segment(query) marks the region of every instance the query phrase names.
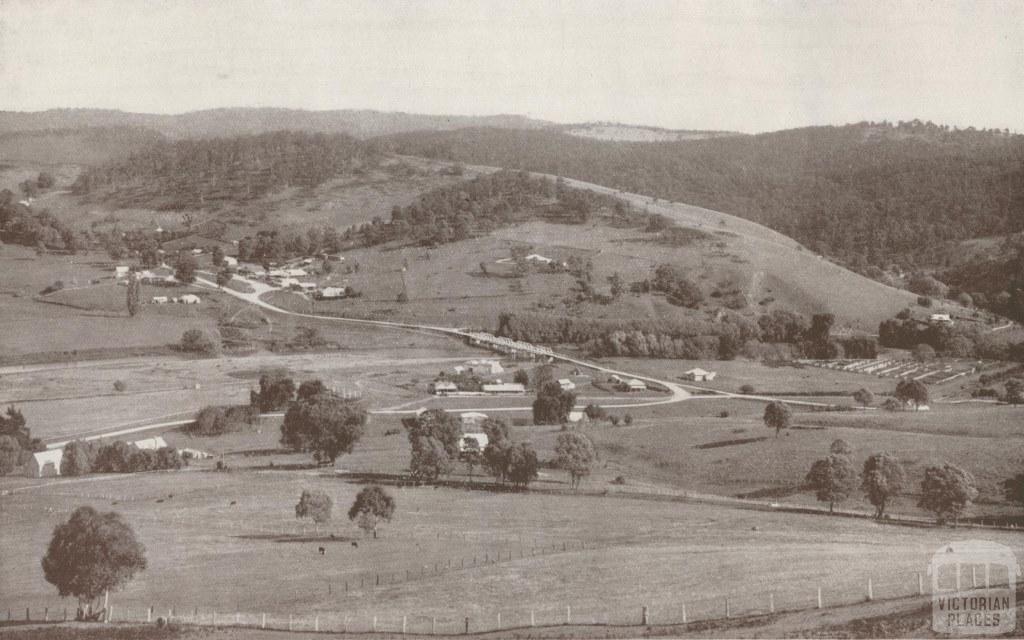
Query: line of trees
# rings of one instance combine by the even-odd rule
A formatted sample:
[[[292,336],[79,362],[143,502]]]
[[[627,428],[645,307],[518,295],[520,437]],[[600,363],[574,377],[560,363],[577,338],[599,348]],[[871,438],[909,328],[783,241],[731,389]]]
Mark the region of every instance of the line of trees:
[[[92,441],[78,440],[65,444],[60,473],[65,476],[79,476],[94,473],[131,473],[161,470],[174,470],[182,468],[187,465],[187,461],[174,447],[162,447],[158,449],[141,449],[130,443],[119,440],[103,444]]]
[[[0,475],[6,475],[26,463],[34,452],[46,449],[40,439],[31,437],[31,430],[27,427],[25,418],[20,411],[12,405],[7,408],[5,413],[0,414]]]
[[[793,355],[817,358],[833,358],[837,357],[870,358],[877,356],[877,342],[866,336],[837,339],[828,336],[835,319],[831,314],[816,314],[810,321],[798,314],[780,310],[759,317],[756,322],[737,313],[724,312],[716,322],[690,318],[627,320],[609,320],[505,311],[499,314],[496,335],[538,344],[583,344],[588,353],[595,357],[621,356],[688,359],[716,359],[729,360],[759,344],[788,344]]]
[[[876,510],[875,518],[884,519],[886,507],[907,488],[908,478],[901,461],[895,456],[887,452],[872,455],[865,460],[861,473],[857,473],[851,459],[852,449],[843,439],[832,442],[829,456],[814,462],[805,480],[808,487],[814,491],[819,501],[829,503],[830,514],[835,504],[843,502],[851,496],[860,482],[860,488]],[[934,514],[939,524],[952,521],[955,525],[978,495],[977,484],[971,473],[953,464],[943,463],[925,468],[920,487],[918,506]]]

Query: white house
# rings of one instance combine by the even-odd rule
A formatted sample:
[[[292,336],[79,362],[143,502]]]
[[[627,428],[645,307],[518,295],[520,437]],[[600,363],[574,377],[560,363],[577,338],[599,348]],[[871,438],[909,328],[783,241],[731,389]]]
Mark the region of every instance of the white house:
[[[35,478],[59,476],[63,457],[63,448],[56,448],[34,453],[26,466],[26,476]]]
[[[464,412],[459,415],[462,426],[477,426],[489,418],[486,414],[479,412]]]
[[[115,267],[115,278],[122,278],[127,277],[130,270],[129,266],[120,265]]]
[[[201,300],[198,295],[192,294],[186,294],[179,297],[178,299],[181,304],[200,304]]]
[[[566,378],[567,379],[558,379],[558,383],[563,391],[570,391],[575,389],[576,387],[575,383],[571,380]]]
[[[586,419],[586,415],[583,411],[575,410],[571,410],[568,415],[568,421],[572,423],[577,423]]]
[[[712,381],[717,376],[716,372],[705,370],[701,368],[695,368],[684,372],[684,378],[693,381]]]
[[[458,442],[459,453],[478,452],[483,452],[487,447],[489,440],[485,433],[463,433]]]
[[[164,439],[160,436],[139,440],[132,443],[137,449],[152,450],[156,450],[161,448],[168,447],[168,445]]]
[[[337,299],[346,297],[344,288],[338,287],[326,287],[321,290],[320,295],[321,299]]]
[[[525,257],[526,260],[540,263],[545,264],[550,264],[555,261],[551,258],[546,257],[539,254],[530,254]]]
[[[154,296],[151,301],[154,304],[167,304],[169,300],[167,296]]]
[[[200,255],[203,253],[203,249],[199,248],[195,248],[190,252],[194,255]]]
[[[484,393],[503,395],[521,394],[525,393],[525,388],[523,384],[517,383],[498,383],[483,384],[482,389]]]
[[[457,392],[458,388],[456,384],[452,382],[444,380],[432,382],[428,387],[428,391],[435,395],[446,395]]]
[[[642,381],[634,378],[629,380],[625,383],[625,387],[627,391],[632,392],[645,391],[647,388],[646,384]]]
[[[453,369],[454,373],[459,374],[465,373],[464,372],[468,369],[464,366],[460,365],[457,365],[453,367]]]
[[[239,261],[235,258],[230,256],[223,256],[223,265],[231,267],[237,267]]]
[[[929,322],[936,324],[953,324],[953,320],[949,314],[934,313],[929,316]]]

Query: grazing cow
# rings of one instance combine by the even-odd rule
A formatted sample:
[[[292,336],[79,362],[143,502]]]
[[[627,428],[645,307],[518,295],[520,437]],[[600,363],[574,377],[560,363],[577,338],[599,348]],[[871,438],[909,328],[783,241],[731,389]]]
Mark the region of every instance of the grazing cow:
[[[321,556],[325,555],[325,547],[321,546],[319,548],[318,546],[318,551]]]
[[[234,506],[238,503],[235,501],[231,501],[230,504],[230,506]]]
[[[358,542],[356,541],[352,541],[351,545],[354,547],[358,548]]]

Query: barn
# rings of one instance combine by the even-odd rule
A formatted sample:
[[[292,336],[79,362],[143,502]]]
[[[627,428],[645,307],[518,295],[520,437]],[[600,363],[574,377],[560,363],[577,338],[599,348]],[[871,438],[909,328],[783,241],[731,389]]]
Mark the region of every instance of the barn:
[[[167,447],[168,445],[164,439],[160,436],[155,436],[157,437],[139,440],[132,443],[138,449],[156,450]]]
[[[702,382],[711,381],[717,376],[716,372],[705,370],[701,368],[695,368],[684,372],[684,378],[691,381],[698,381]]]
[[[63,457],[63,448],[57,448],[34,453],[26,466],[26,476],[35,478],[59,476]]]

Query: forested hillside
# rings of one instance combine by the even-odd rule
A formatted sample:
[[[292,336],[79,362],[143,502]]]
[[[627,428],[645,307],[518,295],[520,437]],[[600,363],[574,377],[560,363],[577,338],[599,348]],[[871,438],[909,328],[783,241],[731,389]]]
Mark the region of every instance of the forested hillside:
[[[163,136],[153,130],[135,127],[87,127],[75,129],[53,129],[0,133],[0,161],[7,163],[24,163],[97,165],[122,159],[130,154],[162,140]]]
[[[362,170],[378,161],[379,155],[373,146],[342,134],[331,135],[290,132],[276,132],[252,136],[174,141],[157,143],[124,159],[93,168],[81,174],[72,189],[76,195],[88,195],[120,207],[142,206],[160,210],[199,208],[216,208],[219,203],[237,203],[254,199],[284,186],[314,187],[333,177]]]
[[[396,152],[552,173],[723,211],[765,224],[853,267],[934,264],[948,241],[1024,231],[1024,137],[999,131],[956,130],[915,121],[907,124],[865,123],[840,127],[817,127],[766,134],[680,142],[640,143],[598,141],[553,132],[482,129],[401,134],[384,140]]]

